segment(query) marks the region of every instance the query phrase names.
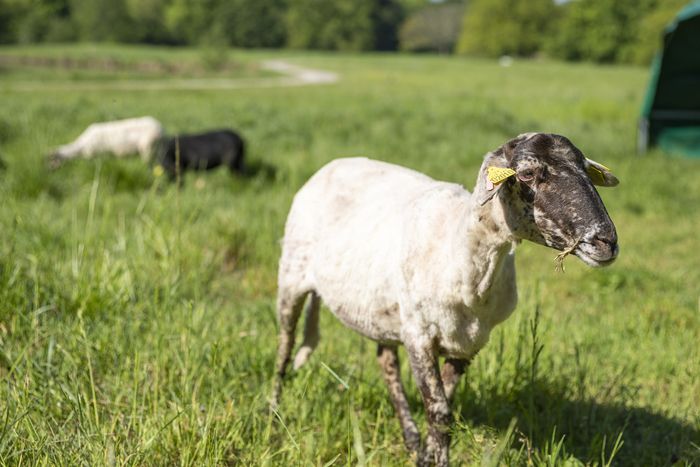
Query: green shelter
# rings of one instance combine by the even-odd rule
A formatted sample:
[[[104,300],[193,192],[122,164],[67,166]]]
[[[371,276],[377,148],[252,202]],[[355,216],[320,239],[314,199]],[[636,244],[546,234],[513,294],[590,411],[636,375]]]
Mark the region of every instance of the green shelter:
[[[651,70],[651,80],[645,99],[639,126],[639,150],[644,153],[649,147],[657,146],[667,151],[691,156],[700,157],[700,0],[694,0],[680,11],[672,23],[667,26],[664,32],[662,49],[653,62]]]

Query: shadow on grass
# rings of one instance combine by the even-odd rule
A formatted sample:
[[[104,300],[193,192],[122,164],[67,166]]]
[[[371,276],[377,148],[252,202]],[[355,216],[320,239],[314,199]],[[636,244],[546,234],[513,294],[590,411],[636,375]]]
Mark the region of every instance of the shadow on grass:
[[[245,178],[254,179],[260,179],[266,182],[274,182],[277,175],[277,167],[262,160],[252,160],[254,161],[247,162],[244,171],[241,175]]]
[[[226,167],[220,166],[207,170],[186,169],[181,173],[179,187],[183,188],[186,183],[186,179],[192,177],[210,177],[219,171],[225,171],[232,181],[239,179],[262,182],[265,185],[276,181],[277,173],[277,167],[263,161],[255,160],[256,161],[247,162],[243,171],[231,171]],[[163,178],[166,183],[161,183],[161,190],[172,183],[177,183],[177,176],[170,177],[166,175]]]
[[[515,436],[515,443],[529,444],[533,448],[546,451],[546,445],[551,443],[554,434],[557,441],[564,437],[563,446],[566,452],[588,464],[601,461],[601,453],[608,459],[617,438],[621,431],[623,444],[613,461],[613,465],[671,465],[677,462],[697,464],[700,460],[700,427],[639,407],[629,407],[622,403],[601,403],[588,399],[578,400],[570,396],[571,390],[566,382],[556,383],[536,381],[507,392],[483,392],[480,398],[470,386],[463,387],[455,399],[455,410],[467,424],[492,426],[502,432],[506,431],[513,417],[517,418],[517,429],[523,436]],[[632,404],[633,399],[622,396],[621,400],[629,400]]]

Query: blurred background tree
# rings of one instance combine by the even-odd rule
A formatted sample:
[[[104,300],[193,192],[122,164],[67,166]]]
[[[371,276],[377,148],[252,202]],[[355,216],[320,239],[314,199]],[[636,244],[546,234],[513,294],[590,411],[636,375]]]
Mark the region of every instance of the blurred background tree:
[[[100,41],[203,46],[208,48],[243,47],[277,48],[282,47],[349,51],[372,50],[435,51],[496,57],[505,54],[519,56],[546,55],[557,59],[647,64],[658,49],[663,28],[689,0],[502,0],[169,0],[0,0],[0,43]]]
[[[632,43],[622,58],[626,61],[638,64],[648,64],[659,49],[662,33],[665,28],[675,16],[688,2],[687,0],[667,0],[660,1],[644,15],[639,23],[637,30],[637,34]]]
[[[75,40],[78,36],[74,30],[71,20],[71,8],[69,0],[5,0],[0,3],[0,39],[4,42],[11,42],[28,43],[48,41],[54,42]],[[4,16],[6,24],[2,25]]]
[[[347,2],[318,0],[289,0],[287,16],[288,45],[292,48],[339,50],[366,50],[370,48],[373,42],[373,32],[370,17],[373,0],[345,1]]]
[[[496,57],[502,55],[530,56],[539,51],[551,35],[551,31],[556,21],[558,10],[552,0],[472,0],[469,5],[464,16],[463,25],[457,46],[457,52],[461,54],[472,54]]]
[[[357,51],[366,50],[394,50],[398,47],[397,28],[403,16],[401,6],[393,0],[337,0],[333,1],[323,0],[288,0],[287,25],[288,45],[293,48]]]
[[[567,3],[562,6],[563,18],[557,24],[556,32],[546,49],[552,56],[569,60],[587,60],[599,62],[616,62],[630,56],[629,48],[634,46],[633,42],[638,36],[638,28],[642,18],[654,7],[655,0],[582,0]]]
[[[129,36],[131,42],[139,42],[157,44],[175,44],[177,43],[168,30],[164,20],[166,7],[166,2],[162,0],[125,0],[126,6],[127,20],[129,24]]]
[[[398,33],[399,25],[403,22],[405,15],[405,9],[401,4],[393,0],[376,0],[376,4],[372,12],[372,21],[374,33],[373,50],[388,51],[397,50],[399,46],[399,40]]]
[[[286,42],[286,31],[285,16],[287,5],[287,0],[233,0],[221,3],[226,6],[220,18],[224,23],[227,36],[231,45],[238,47],[253,48],[263,47],[267,48],[280,47],[284,46]]]
[[[69,6],[70,16],[78,31],[79,39],[86,41],[131,42],[138,42],[133,35],[133,25],[129,17],[126,5],[124,0],[71,0]],[[49,3],[45,0],[37,1],[32,3]]]
[[[201,0],[194,2],[187,0],[166,0],[164,7],[164,16],[163,20],[167,31],[176,43],[183,44],[196,45],[207,41],[206,35],[211,35],[212,26],[210,20],[213,15],[216,2],[212,0]]]
[[[4,44],[11,43],[16,41],[16,34],[15,30],[16,24],[15,18],[17,14],[13,11],[13,7],[8,0],[0,0],[0,44]]]
[[[453,51],[461,30],[464,12],[464,2],[455,1],[428,5],[416,10],[403,22],[399,33],[401,49],[405,51],[422,52],[433,51],[443,53],[448,53]]]
[[[25,20],[24,16],[26,16],[25,7],[22,2],[15,0],[0,0],[0,43],[7,44],[19,42],[19,37],[18,30],[21,23]]]

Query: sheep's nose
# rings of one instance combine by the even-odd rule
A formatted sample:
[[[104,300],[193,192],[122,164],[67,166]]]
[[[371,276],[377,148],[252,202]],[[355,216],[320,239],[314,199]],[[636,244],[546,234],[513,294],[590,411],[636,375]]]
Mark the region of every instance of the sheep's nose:
[[[611,235],[607,234],[598,234],[594,236],[591,242],[596,248],[603,250],[609,249],[610,253],[613,258],[617,256],[619,249],[617,241],[617,235],[613,232]]]

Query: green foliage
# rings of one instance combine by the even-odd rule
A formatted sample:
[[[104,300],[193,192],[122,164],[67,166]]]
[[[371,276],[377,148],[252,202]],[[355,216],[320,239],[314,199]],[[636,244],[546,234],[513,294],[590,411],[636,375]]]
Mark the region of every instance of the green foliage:
[[[397,2],[404,11],[408,14],[414,13],[414,12],[423,8],[429,4],[434,2],[430,0],[397,0]],[[444,0],[450,2],[453,0]]]
[[[538,51],[548,39],[552,27],[556,22],[556,9],[552,0],[471,0],[464,16],[463,26],[457,47],[457,53],[480,55],[494,57],[506,54],[513,55],[529,56]]]
[[[667,2],[655,0],[578,0],[563,5],[564,14],[562,20],[558,23],[556,35],[548,45],[547,50],[552,56],[569,60],[587,60],[599,62],[645,62],[649,59],[660,42],[664,18],[669,19],[669,10],[676,9]]]
[[[610,62],[621,61],[629,53],[627,49],[638,36],[638,26],[642,18],[653,6],[656,0],[578,0],[564,5],[564,17],[558,25],[558,31],[548,50],[553,56],[571,60],[590,60],[598,62]]]
[[[167,29],[164,19],[166,9],[171,2],[162,0],[125,0],[129,24],[129,42],[152,43],[171,43],[175,42],[174,37]]]
[[[16,31],[18,11],[16,6],[8,0],[0,0],[0,44],[6,44],[16,42]]]
[[[165,11],[165,21],[172,36],[186,43],[195,44],[216,42],[241,47],[278,47],[284,44],[286,31],[284,22],[285,0],[209,0],[198,2],[192,2],[184,0],[173,0]]]
[[[283,47],[357,51],[362,50],[453,51],[460,53],[495,57],[504,54],[529,56],[541,52],[560,59],[612,62],[648,63],[658,46],[661,30],[687,0],[572,0],[556,6],[553,0],[447,0],[440,2],[421,0],[57,0],[0,0],[0,43],[102,41],[203,46],[209,56],[215,57],[212,47],[274,48]],[[467,3],[469,7],[463,13],[459,10]]]
[[[397,46],[397,28],[403,16],[403,10],[395,0],[359,0],[355,1],[345,0],[288,0],[287,18],[288,45],[293,48],[357,51],[364,50],[395,50]]]
[[[408,465],[400,428],[375,361],[376,345],[343,327],[325,308],[321,314],[321,344],[307,366],[287,377],[278,416],[268,411],[277,333],[275,321],[276,270],[284,221],[295,191],[321,166],[337,156],[364,155],[401,164],[471,189],[484,153],[523,131],[543,130],[566,134],[586,154],[610,167],[622,182],[618,188],[599,190],[620,234],[621,255],[612,267],[592,270],[574,258],[567,259],[566,274],[554,273],[553,250],[523,242],[516,255],[520,301],[514,315],[493,331],[489,344],[475,357],[455,396],[452,458],[453,465],[697,465],[700,461],[699,299],[700,259],[698,161],[656,153],[634,158],[635,123],[648,76],[641,68],[519,60],[506,69],[490,61],[437,56],[277,53],[297,64],[340,72],[341,80],[333,86],[191,90],[173,73],[154,77],[137,69],[120,76],[94,75],[88,70],[4,70],[0,77],[0,144],[6,167],[0,178],[0,465],[358,465],[364,454],[368,465]],[[182,190],[158,180],[139,159],[74,161],[53,172],[46,168],[44,156],[53,146],[73,140],[90,122],[147,114],[157,117],[171,133],[232,125],[247,138],[251,171],[246,177],[232,177],[224,170],[186,176]],[[2,55],[112,57],[124,62],[148,59],[180,64],[197,61],[199,50],[82,45],[2,48]],[[425,416],[403,352],[402,374],[417,423],[425,431]],[[271,54],[240,51],[236,59],[255,64]],[[129,91],[120,86],[145,82],[146,88]],[[348,384],[341,386],[328,368]]]
[[[2,0],[0,13],[0,37],[0,42],[16,42],[69,41],[73,40],[135,42],[174,44],[198,44],[202,42],[223,41],[227,44],[243,47],[273,47],[284,45],[286,31],[284,22],[285,0],[204,0],[195,2],[177,0]]]
[[[530,55],[536,52],[543,52],[550,56],[566,60],[577,61],[582,60],[607,63],[615,62],[648,64],[660,44],[660,38],[664,27],[687,1],[683,0],[573,0],[556,6],[549,0],[526,1],[522,0],[474,0],[466,11],[457,52],[491,56],[505,54]]]
[[[216,17],[221,19],[230,44],[239,47],[280,47],[285,44],[286,36],[284,17],[287,0],[234,0],[223,2]]]
[[[377,0],[371,15],[371,19],[373,26],[374,41],[372,46],[372,50],[387,51],[397,50],[399,45],[398,32],[399,26],[403,20],[405,12],[401,4],[394,0]]]
[[[290,0],[287,15],[288,45],[293,48],[358,51],[371,49],[375,41],[374,32],[374,26],[371,21],[375,6],[374,0],[341,0],[337,1],[315,0]]]
[[[687,0],[667,0],[658,2],[657,7],[653,9],[641,19],[637,29],[637,35],[634,42],[631,47],[627,48],[622,56],[622,59],[629,62],[646,65],[650,63],[655,54],[660,50],[662,43],[663,32],[665,28],[674,18],[679,11],[688,3]]]
[[[464,14],[464,5],[460,3],[449,3],[427,6],[412,13],[401,26],[400,33],[400,49],[406,51],[434,51],[442,53],[447,53],[452,51],[459,37]]]
[[[28,43],[46,41],[68,41],[73,40],[77,37],[70,19],[71,6],[68,0],[24,0],[10,3],[6,7],[12,16],[14,32],[14,40],[21,43]]]
[[[218,40],[221,38],[216,38],[212,39],[211,21],[216,5],[215,0],[204,0],[193,2],[186,0],[172,0],[166,7],[164,11],[164,19],[165,25],[170,34],[180,43],[192,44],[197,45],[204,41]],[[214,35],[222,35],[215,31],[214,31]]]
[[[202,63],[206,69],[210,71],[215,70],[221,70],[225,65],[228,59],[229,52],[228,47],[228,40],[225,33],[223,23],[215,23],[209,31],[204,35],[200,41],[200,54]]]
[[[295,29],[289,42],[296,47],[354,50],[395,50],[398,46],[397,29],[403,18],[403,6],[395,0],[321,0],[292,1],[288,7],[288,0],[201,0],[196,2],[184,0],[0,0],[0,42],[85,41],[106,41],[194,45],[216,43],[239,47],[281,47],[287,43],[288,25]]]
[[[78,29],[80,39],[90,41],[131,42],[135,42],[131,29],[127,8],[124,0],[71,0],[71,16]]]

